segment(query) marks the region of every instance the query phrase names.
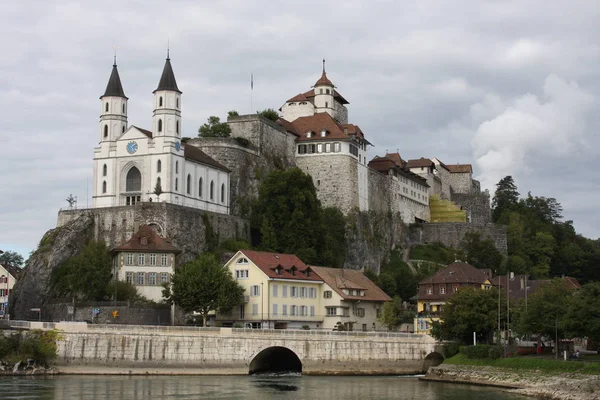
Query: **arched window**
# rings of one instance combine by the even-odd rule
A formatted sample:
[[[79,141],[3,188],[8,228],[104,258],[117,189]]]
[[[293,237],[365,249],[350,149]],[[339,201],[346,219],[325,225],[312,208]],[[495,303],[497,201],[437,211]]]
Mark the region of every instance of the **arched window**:
[[[109,105],[108,101],[105,105],[105,112],[108,112],[109,110]]]
[[[214,183],[212,180],[210,183],[210,200],[213,200],[214,198]]]
[[[162,96],[160,97],[159,98],[159,107],[162,107],[163,105],[163,100]]]
[[[125,126],[123,126],[122,129],[122,133],[126,132],[125,131]]]
[[[108,136],[108,125],[104,125],[104,138],[107,138]]]
[[[161,160],[158,160],[157,163],[157,173],[161,173],[162,167],[162,165]]]
[[[221,189],[221,202],[224,203],[225,201],[225,186],[226,185],[222,184]]]
[[[179,190],[178,189],[178,178],[176,178],[175,181],[175,191]]]
[[[191,194],[191,176],[189,173],[187,176],[186,186],[187,194]]]
[[[103,172],[102,176],[105,176],[103,177],[107,176],[107,166],[105,163],[103,166]]]
[[[179,108],[179,98],[176,98],[176,108]]]
[[[162,132],[162,121],[160,118],[158,121],[158,132]]]
[[[127,174],[126,179],[126,192],[141,192],[141,174],[138,168],[132,167]]]
[[[175,166],[175,172],[178,173],[178,161],[176,161]]]
[[[107,185],[106,181],[103,181],[102,186],[102,192],[103,194],[107,192]]]
[[[122,105],[123,114],[125,114],[126,111],[125,104]]]
[[[176,133],[179,134],[179,121],[176,121]]]
[[[201,199],[203,195],[203,179],[201,178],[199,179],[198,190],[198,195]]]

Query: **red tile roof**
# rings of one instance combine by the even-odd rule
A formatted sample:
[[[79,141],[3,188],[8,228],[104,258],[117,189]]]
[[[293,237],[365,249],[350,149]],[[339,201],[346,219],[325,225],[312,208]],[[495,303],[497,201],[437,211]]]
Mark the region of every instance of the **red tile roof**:
[[[352,139],[351,135],[355,135],[364,140],[364,135],[358,126],[351,124],[340,124],[336,121],[327,113],[317,113],[311,116],[300,117],[289,123],[293,126],[295,133],[299,136],[298,141],[325,140],[330,140],[335,139],[344,140],[348,140]],[[327,132],[326,138],[321,137],[321,132],[324,128]],[[306,135],[309,130],[312,134],[310,138],[306,137]]]
[[[296,102],[309,101],[307,97],[303,94],[301,93],[297,95],[286,101],[287,102]]]
[[[333,94],[334,98],[338,100],[341,104],[349,104],[349,103],[338,91],[334,89]],[[312,89],[302,94],[310,100],[311,98],[315,97],[316,93],[315,95],[314,89]]]
[[[487,280],[492,282],[492,278],[490,275],[490,270],[486,270],[478,269],[468,263],[462,262],[454,262],[431,276],[426,278],[419,282],[419,285],[428,284],[451,283],[471,283],[482,284]]]
[[[184,155],[185,159],[203,164],[208,165],[226,172],[231,172],[228,168],[224,166],[209,156],[201,150],[193,145],[189,144],[184,146]]]
[[[416,159],[410,160],[407,161],[407,166],[408,168],[427,167],[433,166],[435,164],[429,159],[428,159],[421,157],[420,159]]]
[[[391,301],[391,298],[369,279],[360,271],[355,270],[310,266],[323,280],[327,284],[343,298],[347,300],[376,301],[380,302]],[[347,295],[342,291],[345,289],[355,289],[364,290],[364,296],[359,296]]]
[[[385,153],[387,154],[383,157],[390,159],[391,160],[397,165],[402,167],[403,166],[407,163],[403,160],[398,152],[395,153]]]
[[[325,85],[333,87],[334,86],[333,84],[328,78],[324,70],[322,73],[322,75],[315,84],[314,86]]]
[[[297,136],[301,136],[300,135],[296,130],[293,124],[290,122],[282,118],[279,118],[276,123],[281,126],[287,131],[292,133]]]
[[[387,174],[389,170],[398,166],[395,162],[387,157],[382,157],[376,156],[368,163],[368,167],[372,168],[381,173]]]
[[[470,164],[454,164],[456,165],[447,164],[446,167],[451,173],[472,173],[472,165]]]
[[[317,282],[322,282],[321,278],[313,272],[312,268],[307,265],[299,259],[296,255],[290,254],[285,254],[247,250],[239,250],[245,256],[270,278],[278,279],[305,280]]]
[[[114,252],[130,251],[153,252],[159,252],[178,253],[181,251],[171,244],[171,242],[159,236],[157,232],[154,229],[147,225],[142,225],[136,233],[132,237],[130,240],[119,246],[111,250]]]

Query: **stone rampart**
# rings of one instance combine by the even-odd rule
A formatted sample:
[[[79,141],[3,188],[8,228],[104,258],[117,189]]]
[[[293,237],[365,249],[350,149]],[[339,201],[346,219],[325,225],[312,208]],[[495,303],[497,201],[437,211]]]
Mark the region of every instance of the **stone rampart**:
[[[457,193],[453,192],[451,197],[453,202],[454,202],[467,212],[467,221],[474,223],[491,223],[491,213],[489,192]]]
[[[469,232],[477,232],[481,234],[482,238],[491,240],[499,251],[506,256],[507,252],[507,231],[506,226],[490,223],[465,223],[452,222],[448,223],[439,223],[415,224],[410,227],[410,244],[414,246],[422,244],[427,244],[439,242],[447,246],[456,248],[460,247],[462,241],[465,235]]]

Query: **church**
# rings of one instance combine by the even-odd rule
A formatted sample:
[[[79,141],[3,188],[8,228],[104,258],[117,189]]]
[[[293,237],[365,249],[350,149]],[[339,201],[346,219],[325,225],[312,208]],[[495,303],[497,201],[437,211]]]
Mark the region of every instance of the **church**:
[[[182,102],[168,52],[165,65],[157,87],[153,93],[153,119],[151,130],[128,124],[128,100],[122,86],[115,59],[105,93],[100,97],[101,105],[99,127],[99,145],[94,152],[94,181],[92,206],[96,208],[134,205],[139,202],[165,202],[225,214],[230,214],[230,170],[194,146],[187,146],[181,142],[182,133],[181,116]]]

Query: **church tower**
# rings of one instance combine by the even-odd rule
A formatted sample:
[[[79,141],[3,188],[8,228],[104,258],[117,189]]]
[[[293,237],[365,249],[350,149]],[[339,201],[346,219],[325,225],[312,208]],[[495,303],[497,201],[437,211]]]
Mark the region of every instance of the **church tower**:
[[[181,136],[181,92],[178,88],[170,60],[169,53],[167,50],[167,56],[165,65],[158,86],[154,92],[153,132],[153,137],[164,137],[167,141],[171,141],[167,138],[178,140]]]
[[[334,85],[327,77],[325,69],[325,59],[323,59],[323,68],[322,75],[319,80],[315,83],[314,88],[314,92],[315,96],[314,98],[315,112],[326,112],[333,117],[335,117],[334,112]]]
[[[125,95],[120,79],[115,58],[111,74],[104,94],[100,97],[101,103],[100,126],[100,142],[114,142],[124,133],[127,128],[127,103],[128,99]]]

